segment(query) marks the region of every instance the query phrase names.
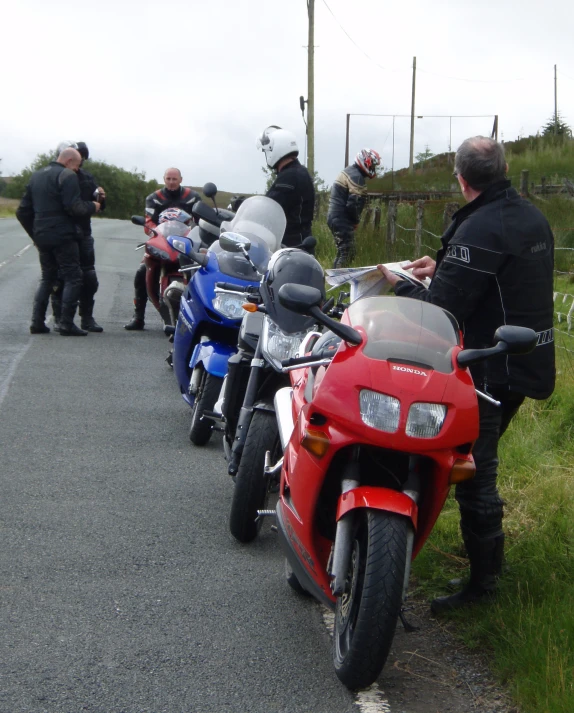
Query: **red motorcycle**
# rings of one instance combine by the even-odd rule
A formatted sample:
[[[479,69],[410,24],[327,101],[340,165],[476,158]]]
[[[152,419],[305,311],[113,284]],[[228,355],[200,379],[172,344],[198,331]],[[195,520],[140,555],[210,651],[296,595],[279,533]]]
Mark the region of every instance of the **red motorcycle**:
[[[145,242],[140,244],[135,250],[145,248],[143,261],[146,266],[146,288],[148,298],[156,308],[162,318],[165,325],[175,326],[179,310],[179,303],[187,281],[180,269],[180,254],[170,246],[167,240],[168,236],[188,237],[191,230],[193,221],[192,216],[180,209],[172,208],[162,212],[159,217],[159,224],[155,225],[147,220],[142,216],[131,216],[132,223],[143,226],[149,239]]]
[[[461,333],[454,317],[431,303],[398,297],[371,297],[358,300],[348,308],[339,324],[320,311],[321,292],[308,286],[285,284],[279,291],[279,302],[292,311],[310,316],[331,331],[309,336],[304,349],[312,353],[282,362],[291,373],[292,386],[277,393],[275,404],[284,456],[275,466],[267,458],[266,477],[272,478],[281,473],[276,513],[279,536],[287,558],[287,580],[296,591],[309,593],[335,611],[333,658],[337,676],[349,689],[360,689],[373,683],[385,665],[408,586],[411,560],[417,555],[432,530],[452,484],[474,477],[473,444],[478,435],[478,396],[492,398],[475,390],[468,366],[495,355],[528,353],[536,345],[536,333],[523,327],[503,326],[496,331],[493,348],[463,350]]]

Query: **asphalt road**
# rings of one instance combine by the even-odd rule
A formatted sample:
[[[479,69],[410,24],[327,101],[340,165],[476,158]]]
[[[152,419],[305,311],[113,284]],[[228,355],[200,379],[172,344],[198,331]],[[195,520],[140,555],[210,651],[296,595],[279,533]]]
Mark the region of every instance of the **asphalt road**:
[[[37,253],[15,220],[0,220],[0,712],[5,713],[44,712],[135,713],[235,711],[246,713],[348,713],[358,710],[355,698],[338,681],[331,666],[330,641],[319,605],[296,596],[283,579],[283,560],[274,534],[267,525],[256,544],[241,547],[229,536],[227,524],[233,485],[227,473],[218,439],[202,450],[188,442],[189,411],[164,360],[168,347],[158,317],[150,307],[145,332],[127,333],[122,326],[131,316],[133,275],[142,255],[133,251],[143,234],[129,222],[94,220],[99,286],[95,314],[105,333],[65,339],[54,333],[31,336],[28,330],[32,301],[39,274]]]

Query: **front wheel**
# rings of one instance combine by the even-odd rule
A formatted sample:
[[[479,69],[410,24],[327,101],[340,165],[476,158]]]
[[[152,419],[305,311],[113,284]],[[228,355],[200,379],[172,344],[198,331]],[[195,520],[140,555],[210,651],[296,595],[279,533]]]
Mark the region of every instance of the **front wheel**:
[[[336,673],[341,682],[352,690],[364,688],[373,683],[381,672],[389,653],[401,607],[406,563],[408,523],[407,519],[393,513],[366,509],[355,512],[358,519],[352,547],[352,554],[344,592],[337,600],[333,641],[333,656]]]
[[[258,519],[257,510],[264,509],[267,501],[271,485],[271,478],[264,473],[265,457],[266,450],[272,453],[272,459],[280,453],[280,446],[277,422],[275,413],[264,411],[255,411],[252,417],[236,477],[230,516],[230,532],[239,541],[244,543],[249,542],[257,536],[261,525],[261,518]]]
[[[212,411],[216,403],[220,393],[223,382],[223,379],[215,376],[205,371],[201,380],[200,386],[196,395],[192,409],[192,416],[189,437],[192,443],[198,446],[202,446],[207,444],[212,434],[213,420],[206,418],[201,418],[206,411]]]

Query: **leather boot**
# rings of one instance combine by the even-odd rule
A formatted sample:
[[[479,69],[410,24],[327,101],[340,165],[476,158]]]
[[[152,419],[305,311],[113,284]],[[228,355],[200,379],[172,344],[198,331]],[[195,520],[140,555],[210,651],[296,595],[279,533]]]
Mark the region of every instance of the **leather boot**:
[[[497,582],[502,568],[504,545],[504,534],[482,540],[474,535],[465,536],[465,543],[470,563],[470,578],[468,584],[461,590],[454,594],[437,598],[431,602],[431,612],[436,615],[449,612],[480,601],[486,601],[493,598],[496,592]]]
[[[60,328],[59,332],[61,336],[87,336],[88,332],[81,329],[76,326],[73,321],[81,288],[81,284],[69,283],[65,283],[62,295],[62,302],[60,324]]]
[[[92,298],[92,300],[80,300],[79,311],[81,319],[81,328],[89,332],[100,333],[104,331],[102,327],[98,324],[93,317],[93,310],[95,302]]]
[[[134,315],[131,321],[124,326],[125,329],[129,331],[140,330],[144,330],[145,321],[144,321],[146,301],[136,298],[134,301]]]
[[[50,296],[50,286],[41,281],[36,292],[33,305],[33,309],[30,330],[30,334],[36,334],[49,333],[50,329],[45,324],[45,318]]]

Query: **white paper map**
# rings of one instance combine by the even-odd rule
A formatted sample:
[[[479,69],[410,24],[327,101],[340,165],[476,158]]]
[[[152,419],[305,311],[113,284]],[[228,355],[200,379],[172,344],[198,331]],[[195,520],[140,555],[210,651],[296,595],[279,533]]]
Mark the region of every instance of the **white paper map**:
[[[325,270],[327,283],[334,288],[348,283],[350,287],[350,302],[364,297],[386,295],[392,287],[376,266],[372,266],[353,268],[341,268],[329,269]],[[412,270],[406,270],[402,267],[411,261],[403,261],[383,264],[391,271],[399,275],[404,275],[413,281],[427,288],[430,284],[430,279],[419,280],[412,275]]]

